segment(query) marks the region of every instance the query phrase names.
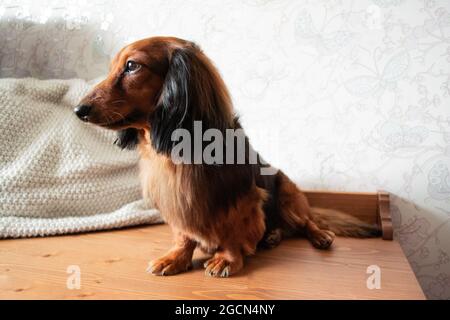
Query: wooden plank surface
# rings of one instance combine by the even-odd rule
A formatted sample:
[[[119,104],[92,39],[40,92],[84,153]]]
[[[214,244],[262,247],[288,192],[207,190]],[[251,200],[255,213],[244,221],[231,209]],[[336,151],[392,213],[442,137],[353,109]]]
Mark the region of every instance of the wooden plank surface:
[[[168,225],[156,225],[121,230],[75,235],[43,238],[0,240],[0,299],[7,299],[424,299],[423,294],[397,242],[378,239],[359,239],[337,238],[330,251],[315,250],[305,239],[286,239],[278,248],[258,252],[256,256],[248,258],[243,272],[230,278],[218,279],[205,276],[201,265],[205,256],[197,252],[194,271],[170,277],[157,277],[145,273],[148,261],[163,254],[171,245],[171,235]],[[81,290],[70,290],[66,288],[67,268],[71,265],[78,265],[81,271]],[[369,265],[378,265],[381,269],[381,289],[369,290],[365,284],[369,275],[365,272]]]

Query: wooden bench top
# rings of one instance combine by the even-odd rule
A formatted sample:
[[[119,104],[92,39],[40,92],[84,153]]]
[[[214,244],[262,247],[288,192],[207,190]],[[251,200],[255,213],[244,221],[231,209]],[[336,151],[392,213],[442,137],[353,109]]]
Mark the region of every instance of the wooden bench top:
[[[104,232],[43,238],[0,240],[0,299],[235,299],[425,299],[422,291],[398,243],[380,239],[359,239],[337,238],[330,251],[315,250],[306,239],[288,239],[275,249],[262,251],[247,259],[243,272],[230,278],[218,279],[205,276],[201,264],[203,256],[197,252],[194,270],[183,274],[167,277],[152,276],[145,272],[148,261],[163,254],[171,245],[170,228],[166,225],[155,225]],[[81,271],[81,290],[70,290],[66,288],[67,268],[71,265],[78,265]],[[368,289],[365,282],[369,276],[366,272],[368,265],[378,265],[381,269],[381,289]]]

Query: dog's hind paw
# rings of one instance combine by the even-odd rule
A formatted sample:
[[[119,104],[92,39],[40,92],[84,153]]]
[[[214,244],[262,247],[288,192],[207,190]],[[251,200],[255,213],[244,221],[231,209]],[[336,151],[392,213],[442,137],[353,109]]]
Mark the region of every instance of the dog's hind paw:
[[[266,248],[273,248],[279,245],[282,240],[283,237],[281,228],[276,228],[267,233],[262,241],[261,245]]]
[[[313,246],[319,249],[326,249],[330,247],[333,242],[335,235],[332,231],[326,230],[318,230],[309,236],[309,239]]]

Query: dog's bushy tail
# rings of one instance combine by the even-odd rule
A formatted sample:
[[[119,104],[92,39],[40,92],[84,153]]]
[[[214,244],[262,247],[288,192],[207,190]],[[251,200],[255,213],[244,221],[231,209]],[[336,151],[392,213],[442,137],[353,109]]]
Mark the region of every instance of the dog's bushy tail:
[[[300,231],[309,225],[308,220],[313,222],[319,229],[332,231],[335,235],[349,237],[357,237],[361,238],[368,237],[376,237],[381,235],[381,231],[378,225],[365,222],[353,216],[337,210],[314,207],[310,208],[308,201],[304,193],[285,175],[280,170],[279,174],[279,188],[278,193],[279,199],[280,215],[284,225],[293,232]]]
[[[367,223],[355,217],[337,210],[312,207],[311,212],[313,221],[322,229],[330,230],[339,236],[360,238],[377,237],[381,235],[381,231],[378,225]]]

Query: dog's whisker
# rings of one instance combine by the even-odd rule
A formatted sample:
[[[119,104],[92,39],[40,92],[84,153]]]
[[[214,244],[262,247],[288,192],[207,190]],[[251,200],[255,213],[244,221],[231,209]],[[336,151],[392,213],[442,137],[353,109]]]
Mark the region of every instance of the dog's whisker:
[[[125,116],[120,113],[115,111],[111,111],[112,113],[118,115],[121,120],[126,119]]]
[[[110,103],[112,104],[123,103],[127,101],[123,99],[119,100],[115,100]]]

